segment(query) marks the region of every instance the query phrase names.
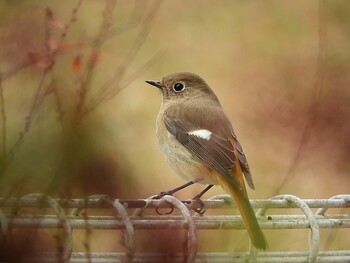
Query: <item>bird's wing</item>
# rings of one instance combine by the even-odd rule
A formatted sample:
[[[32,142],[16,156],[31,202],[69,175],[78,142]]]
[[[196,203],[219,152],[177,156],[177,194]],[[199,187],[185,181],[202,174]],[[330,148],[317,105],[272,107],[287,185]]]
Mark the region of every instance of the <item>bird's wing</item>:
[[[249,187],[254,190],[255,188],[253,181],[253,180],[248,163],[242,147],[233,131],[232,130],[233,142],[234,146],[236,150],[236,154],[238,158],[238,160],[241,166],[241,168],[247,183],[248,183]]]
[[[206,165],[210,167],[235,185],[237,188],[242,189],[241,180],[238,180],[232,171],[238,160],[249,186],[254,187],[252,183],[249,167],[242,149],[233,132],[231,125],[225,115],[217,109],[211,109],[206,107],[204,112],[191,106],[191,115],[185,107],[173,106],[167,109],[164,114],[164,123],[166,128],[181,144]],[[217,123],[224,123],[218,127]]]

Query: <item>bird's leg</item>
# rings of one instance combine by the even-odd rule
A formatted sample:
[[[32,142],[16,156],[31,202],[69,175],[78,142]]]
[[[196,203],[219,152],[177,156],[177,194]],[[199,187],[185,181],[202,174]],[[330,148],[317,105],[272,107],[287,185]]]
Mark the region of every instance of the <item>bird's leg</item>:
[[[171,195],[193,184],[201,180],[197,179],[196,179],[191,181],[190,181],[182,185],[171,190],[165,192],[161,192],[157,195],[152,198],[154,199],[159,199],[166,195]],[[174,208],[172,207],[170,211],[164,214],[171,214],[173,212]],[[160,215],[164,215],[161,213],[160,213],[158,208],[156,208],[156,212]]]
[[[171,190],[165,192],[161,192],[152,199],[159,199],[166,195],[171,195],[191,185],[198,182],[199,180],[197,179],[195,180],[193,180],[186,183],[182,185]]]
[[[201,200],[201,198],[207,191],[213,187],[213,184],[208,185],[204,190],[203,190],[198,194],[197,195],[193,197],[193,200],[197,201],[200,205],[200,207],[193,210],[199,214],[203,215],[204,214],[206,210],[204,209],[202,208],[204,208],[204,204]]]

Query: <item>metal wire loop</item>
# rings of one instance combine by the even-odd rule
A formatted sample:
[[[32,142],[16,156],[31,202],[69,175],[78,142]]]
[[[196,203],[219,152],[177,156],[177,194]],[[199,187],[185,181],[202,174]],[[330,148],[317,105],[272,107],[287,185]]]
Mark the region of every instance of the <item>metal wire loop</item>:
[[[125,227],[125,232],[124,230],[125,236],[125,240],[126,240],[125,244],[127,249],[128,249],[127,256],[127,261],[131,263],[135,252],[135,246],[134,248],[135,241],[134,236],[135,238],[134,232],[134,228],[126,209],[122,203],[120,203],[118,199],[116,199],[112,202],[111,203],[112,207],[116,210],[117,214],[115,216],[119,215],[120,216]]]
[[[59,220],[59,225],[62,226],[63,230],[64,238],[64,247],[61,260],[64,262],[69,262],[70,258],[71,258],[73,242],[72,239],[72,229],[68,219],[64,210],[57,201],[49,196],[46,195],[41,193],[33,193],[24,196],[19,199],[19,200],[33,198],[39,203],[45,203],[53,209]],[[18,213],[21,207],[17,205],[16,213]]]
[[[151,197],[147,199],[129,200],[113,200],[104,195],[94,195],[84,199],[54,199],[43,194],[32,194],[19,198],[0,198],[1,207],[0,214],[0,235],[8,233],[9,228],[58,229],[63,228],[64,236],[59,241],[65,245],[60,245],[60,254],[53,252],[43,252],[31,262],[81,262],[163,262],[164,256],[169,256],[177,262],[266,262],[350,262],[350,250],[319,251],[320,235],[319,228],[340,230],[350,228],[350,220],[349,213],[343,213],[344,209],[350,208],[350,195],[338,195],[328,199],[300,199],[292,195],[281,195],[265,200],[251,200],[252,208],[261,208],[256,212],[257,216],[264,215],[265,219],[262,223],[264,229],[309,229],[309,251],[257,251],[250,242],[250,254],[246,252],[197,252],[198,239],[196,231],[207,229],[243,229],[239,215],[208,215],[204,217],[196,214],[192,216],[193,202],[181,201],[172,196],[168,195],[156,200]],[[165,229],[170,228],[186,230],[186,252],[170,254],[137,252],[135,247],[137,230],[150,229]],[[85,252],[72,252],[72,229],[89,229],[91,228],[102,229],[106,231],[110,229],[121,229],[126,252],[96,252],[89,250]],[[224,209],[237,207],[230,197],[226,195],[219,195],[203,201],[207,209]],[[144,208],[171,208],[173,206],[178,212],[174,215],[164,215],[160,216],[148,215],[142,216]],[[304,214],[299,213],[290,215],[280,214],[265,216],[266,209],[279,209],[300,208]],[[30,209],[25,211],[21,208],[48,209],[40,212],[39,216],[33,216]],[[101,215],[98,209],[110,209],[114,211],[113,215]],[[325,215],[329,208],[342,208],[339,213]],[[92,209],[87,213],[81,214],[82,209]],[[310,211],[314,208],[318,209],[315,215]],[[66,209],[71,212],[70,217],[65,213]],[[77,231],[77,239],[81,235]],[[19,213],[18,217],[12,213]],[[1,240],[7,242],[6,238]]]
[[[144,206],[140,208],[136,208],[133,213],[132,216],[141,216],[144,210],[148,207],[149,207],[149,206],[157,195],[152,195],[154,196],[151,196],[145,199],[145,204],[146,202],[145,206]]]
[[[108,195],[100,194],[95,194],[97,195],[92,195],[88,196],[85,200],[87,201],[93,199],[97,199],[101,201],[109,200],[111,199]],[[71,211],[70,215],[75,216],[80,216],[80,213],[86,208],[84,207],[76,207],[78,208],[73,208]]]
[[[191,263],[195,262],[196,258],[197,248],[198,243],[196,233],[196,227],[193,219],[187,207],[178,199],[170,195],[166,195],[161,198],[162,199],[166,201],[178,209],[181,213],[185,221],[188,228],[188,237],[187,235],[188,241],[188,252],[186,260],[187,263]]]
[[[344,202],[349,204],[350,202],[350,195],[337,195],[335,196],[334,196],[328,199],[332,200],[337,199],[339,200],[340,199],[344,200]],[[323,215],[323,217],[328,209],[329,208],[319,208],[316,213],[316,215]]]
[[[309,222],[310,229],[309,240],[309,250],[308,261],[311,263],[316,262],[320,244],[320,238],[319,227],[317,223],[314,215],[311,210],[305,202],[299,198],[293,195],[280,195],[270,198],[273,199],[283,199],[296,205],[302,210]]]
[[[255,248],[250,239],[248,239],[250,250],[248,259],[249,263],[255,263],[257,260],[258,255],[259,251]],[[207,200],[223,200],[225,201],[230,200],[232,202],[236,202],[228,195],[223,194],[221,195],[217,195],[210,198]]]
[[[219,194],[221,195],[216,195],[209,198],[206,200],[217,200],[230,201],[230,203],[233,203],[234,202],[230,195],[224,194]]]

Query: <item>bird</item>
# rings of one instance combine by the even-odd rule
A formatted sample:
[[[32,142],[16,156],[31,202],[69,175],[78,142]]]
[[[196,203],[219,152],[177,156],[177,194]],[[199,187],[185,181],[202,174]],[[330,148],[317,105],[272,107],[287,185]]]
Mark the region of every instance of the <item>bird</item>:
[[[217,96],[203,78],[193,73],[185,72],[178,72],[164,76],[160,81],[154,80],[146,80],[147,83],[158,88],[161,92],[161,104],[156,123],[156,132],[157,140],[168,164],[174,169],[176,173],[189,182],[185,186],[195,183],[200,183],[209,185],[205,190],[214,185],[220,185],[235,201],[240,213],[252,243],[258,249],[267,250],[267,241],[261,229],[249,200],[244,181],[246,181],[249,187],[254,189],[253,180],[246,157],[234,131],[231,123],[224,111]]]

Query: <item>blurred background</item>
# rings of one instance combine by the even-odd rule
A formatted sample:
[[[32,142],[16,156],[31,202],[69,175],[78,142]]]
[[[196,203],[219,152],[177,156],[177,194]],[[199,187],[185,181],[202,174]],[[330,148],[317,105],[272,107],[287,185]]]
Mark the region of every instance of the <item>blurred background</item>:
[[[198,1],[124,1],[102,0],[66,1],[21,0],[23,1],[0,1],[0,193],[2,197],[19,197],[29,193],[40,192],[59,198],[83,198],[93,194],[105,194],[115,198],[127,199],[144,198],[175,187],[184,183],[165,162],[155,139],[155,122],[160,104],[160,92],[143,81],[149,79],[160,79],[167,74],[180,71],[188,71],[201,75],[215,91],[232,123],[249,161],[256,189],[248,192],[251,198],[269,198],[277,194],[292,194],[302,198],[328,198],[334,195],[349,193],[350,179],[350,121],[350,58],[348,50],[350,42],[350,3],[345,0],[294,0],[242,1],[238,0]],[[248,242],[236,243],[247,238],[245,231],[225,232],[212,244],[209,231],[201,234],[200,246],[203,251],[225,249],[229,251],[245,248]],[[281,232],[267,231],[270,248],[307,249],[307,231],[287,231],[281,243]],[[340,249],[348,249],[349,235],[339,235],[323,245]],[[175,196],[188,200],[204,188],[200,185],[187,188]],[[97,233],[92,240],[92,249],[113,247],[117,241],[107,244],[99,243],[107,237]],[[148,233],[139,238],[140,248],[145,248],[149,238],[168,239],[167,235]],[[220,187],[214,187],[204,198],[223,193]],[[174,233],[168,245],[178,242]],[[324,236],[333,235],[329,230]]]

